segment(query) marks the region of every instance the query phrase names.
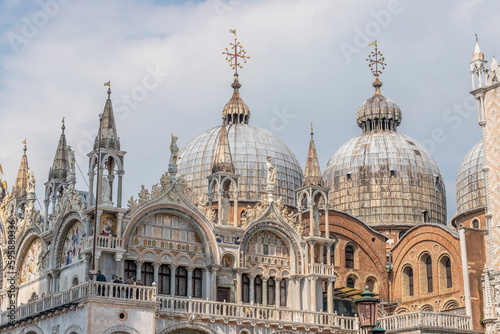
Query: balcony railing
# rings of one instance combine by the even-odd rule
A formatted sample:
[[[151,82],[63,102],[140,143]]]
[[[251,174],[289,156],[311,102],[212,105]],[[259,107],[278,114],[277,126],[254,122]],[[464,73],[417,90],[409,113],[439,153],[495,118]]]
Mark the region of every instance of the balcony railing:
[[[352,317],[342,316],[327,313],[285,309],[249,304],[239,304],[216,302],[206,300],[192,299],[185,299],[159,296],[160,306],[160,312],[183,314],[181,313],[195,314],[201,318],[217,320],[233,320],[237,322],[251,322],[293,327],[334,329],[358,331],[359,327],[358,317]]]
[[[96,248],[115,249],[123,249],[123,240],[120,238],[109,236],[97,236],[96,241]],[[83,249],[85,250],[89,250],[93,248],[93,243],[94,239],[93,236],[89,236],[89,237],[83,240]]]
[[[334,266],[332,265],[328,265],[316,263],[311,263],[306,265],[306,274],[312,274],[324,276],[334,276]]]
[[[58,292],[43,298],[36,300],[25,305],[21,305],[10,311],[5,311],[0,314],[0,326],[7,324],[10,321],[16,321],[43,314],[62,307],[77,304],[83,299],[89,297],[124,299],[145,302],[152,302],[156,303],[156,287],[121,284],[115,284],[111,283],[90,281],[81,285],[76,286],[64,291]]]
[[[472,325],[471,318],[468,316],[457,315],[437,312],[424,312],[420,311],[418,312],[404,313],[392,316],[385,317],[380,319],[381,323],[381,327],[388,331],[395,330],[415,328],[423,327],[433,329],[446,330],[450,332],[454,332],[454,330],[458,330],[467,331],[472,330]]]

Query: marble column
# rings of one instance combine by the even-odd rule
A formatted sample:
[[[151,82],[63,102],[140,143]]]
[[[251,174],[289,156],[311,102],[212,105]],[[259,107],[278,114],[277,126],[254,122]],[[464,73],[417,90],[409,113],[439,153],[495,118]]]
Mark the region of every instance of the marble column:
[[[310,304],[310,310],[313,311],[317,311],[317,277],[309,277],[310,283],[310,293],[311,297]]]
[[[221,267],[217,265],[213,265],[210,267],[212,271],[212,283],[211,281],[212,287],[212,301],[217,301],[217,273],[220,268]]]
[[[280,307],[281,306],[280,299],[281,296],[280,285],[282,278],[280,277],[276,277],[275,280],[275,303],[276,307]]]
[[[116,253],[114,254],[115,262],[115,274],[119,277],[123,277],[123,268],[122,264],[123,264],[122,260],[123,254],[121,253]]]
[[[331,260],[331,252],[332,244],[327,244],[327,265],[332,265]]]
[[[176,270],[178,266],[175,264],[171,264],[170,267],[171,274],[170,279],[170,292],[172,297],[175,297],[176,283],[175,285],[176,279],[175,281]]]
[[[234,227],[238,227],[239,222],[238,207],[238,193],[236,190],[233,195],[234,201],[233,200],[234,210]]]
[[[235,270],[236,274],[236,302],[237,304],[241,304],[242,302],[242,271],[237,269]]]
[[[193,266],[189,266],[185,269],[187,269],[187,297],[190,298],[193,296],[193,272],[195,268]]]
[[[141,278],[142,274],[142,266],[144,262],[145,261],[136,261],[136,275],[135,282],[137,282],[143,278]]]
[[[333,313],[334,306],[333,303],[334,294],[333,291],[333,284],[335,280],[334,278],[329,278],[327,281],[327,309],[328,313]]]
[[[250,293],[249,299],[251,304],[253,304],[254,303],[255,291],[254,283],[256,275],[255,273],[251,273],[250,275],[249,273],[249,295]]]
[[[153,263],[154,273],[153,282],[155,282],[158,287],[159,281],[159,276],[158,274],[160,265],[162,265],[159,263]]]
[[[315,259],[314,255],[315,251],[315,242],[312,241],[310,244],[310,248],[309,246],[310,252],[310,263],[315,263]]]
[[[124,215],[123,213],[118,213],[117,216],[117,236],[119,239],[122,235],[122,219]]]
[[[267,299],[268,293],[268,284],[269,276],[265,275],[266,276],[262,276],[262,295],[263,293],[262,304],[263,306],[267,306],[268,304],[268,297]]]
[[[117,207],[120,208],[121,208],[122,200],[122,180],[124,173],[123,169],[119,171],[117,171],[118,178],[117,197]]]

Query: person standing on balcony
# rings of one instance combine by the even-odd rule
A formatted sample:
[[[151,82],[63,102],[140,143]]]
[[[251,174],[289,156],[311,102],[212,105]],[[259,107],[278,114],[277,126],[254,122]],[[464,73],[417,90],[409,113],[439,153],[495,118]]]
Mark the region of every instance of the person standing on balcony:
[[[106,278],[105,277],[101,272],[102,271],[98,270],[98,274],[96,278],[96,281],[99,282],[106,282]],[[102,295],[104,296],[105,294],[105,287],[102,287]],[[98,288],[98,294],[101,294],[101,288],[99,285]]]

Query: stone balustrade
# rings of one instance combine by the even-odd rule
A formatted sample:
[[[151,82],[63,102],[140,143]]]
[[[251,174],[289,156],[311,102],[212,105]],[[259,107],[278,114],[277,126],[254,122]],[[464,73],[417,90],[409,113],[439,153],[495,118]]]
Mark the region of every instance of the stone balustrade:
[[[359,322],[357,317],[353,317],[341,316],[324,312],[314,312],[264,306],[249,304],[239,304],[218,302],[196,299],[187,299],[159,296],[158,299],[160,303],[160,312],[171,314],[184,314],[182,313],[195,314],[202,319],[219,320],[226,321],[230,319],[237,322],[261,323],[270,325],[287,326],[291,328],[303,328],[307,330],[312,329],[320,331],[324,329],[333,330],[352,330],[357,331],[359,328]]]
[[[447,331],[457,334],[457,330],[464,333],[472,330],[472,322],[469,316],[456,315],[452,314],[436,312],[426,312],[420,311],[418,312],[413,312],[384,317],[380,319],[382,328],[386,329],[388,332],[393,331],[399,331],[403,328],[408,329],[416,329],[424,327],[429,329],[433,329]]]
[[[123,249],[122,245],[124,241],[120,238],[109,236],[97,236],[96,241],[96,247],[98,248],[111,249]],[[93,248],[93,244],[94,240],[93,236],[89,236],[89,237],[83,240],[83,249],[85,250],[89,250]]]
[[[156,303],[156,286],[143,286],[90,281],[63,291],[55,293],[40,299],[19,306],[14,309],[2,312],[0,315],[0,326],[6,325],[11,321],[16,321],[40,315],[65,307],[78,304],[84,299],[89,297],[108,298],[133,300],[135,301]]]
[[[333,265],[329,265],[317,263],[311,263],[306,265],[306,274],[311,274],[323,276],[333,276],[335,275],[334,271],[334,267]]]

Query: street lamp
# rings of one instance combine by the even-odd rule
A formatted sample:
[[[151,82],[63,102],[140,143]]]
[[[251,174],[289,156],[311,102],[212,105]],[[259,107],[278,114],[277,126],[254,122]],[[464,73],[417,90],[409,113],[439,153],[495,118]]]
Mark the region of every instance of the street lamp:
[[[370,292],[368,286],[366,286],[365,291],[361,292],[361,297],[354,300],[358,308],[359,317],[361,326],[361,328],[369,330],[374,328],[376,325],[377,305],[380,300],[374,297],[374,293]]]

